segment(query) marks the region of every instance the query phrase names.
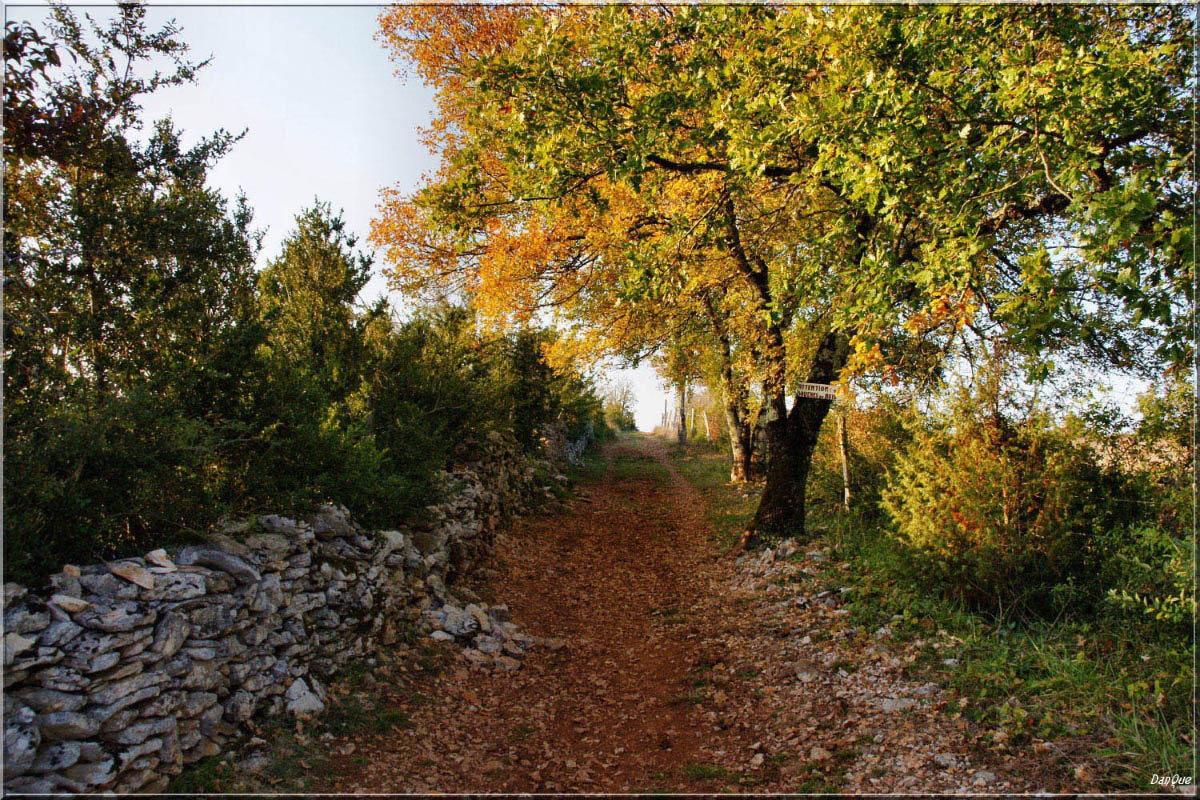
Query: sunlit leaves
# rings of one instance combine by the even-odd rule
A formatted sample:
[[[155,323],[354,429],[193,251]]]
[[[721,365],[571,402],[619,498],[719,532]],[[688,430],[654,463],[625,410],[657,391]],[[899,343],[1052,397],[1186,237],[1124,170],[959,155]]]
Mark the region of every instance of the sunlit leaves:
[[[443,169],[416,198],[387,198],[374,237],[387,248],[398,287],[449,285],[471,292],[491,315],[551,306],[604,327],[639,304],[684,310],[709,288],[749,279],[727,241],[721,211],[732,207],[744,254],[767,275],[751,302],[730,312],[760,338],[802,320],[845,330],[861,342],[854,369],[882,368],[877,343],[905,334],[944,348],[967,336],[1003,337],[1032,354],[1057,348],[1123,368],[1146,369],[1151,361],[1180,360],[1188,350],[1184,324],[1192,237],[1187,126],[1190,11],[1167,7],[1073,8],[1066,7],[848,8],[622,8],[389,10],[383,17],[383,36],[400,53],[411,57],[440,91]]]

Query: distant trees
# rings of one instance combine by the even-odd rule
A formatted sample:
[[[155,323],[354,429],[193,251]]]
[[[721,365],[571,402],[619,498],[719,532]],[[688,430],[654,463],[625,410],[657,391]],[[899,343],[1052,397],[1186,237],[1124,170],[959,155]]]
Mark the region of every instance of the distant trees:
[[[604,388],[601,393],[605,418],[609,426],[618,431],[633,431],[637,429],[634,414],[636,398],[632,384],[628,380],[622,379]]]

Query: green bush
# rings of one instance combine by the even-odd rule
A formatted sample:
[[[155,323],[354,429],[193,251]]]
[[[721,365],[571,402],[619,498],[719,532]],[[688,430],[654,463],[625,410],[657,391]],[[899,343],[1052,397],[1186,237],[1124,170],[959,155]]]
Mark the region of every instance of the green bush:
[[[1105,566],[1105,582],[1109,587],[1106,599],[1113,608],[1161,623],[1164,627],[1186,632],[1194,625],[1196,616],[1195,583],[1195,544],[1193,538],[1173,536],[1155,525],[1145,524],[1116,529],[1110,537],[1110,555]]]
[[[216,466],[220,443],[209,426],[163,406],[144,394],[111,402],[100,414],[67,405],[49,412],[35,425],[25,425],[9,434],[5,446],[5,579],[27,581],[45,574],[64,562],[85,563],[118,555],[151,540],[169,544],[195,525],[202,525],[217,513],[216,481],[203,481],[205,464]]]
[[[882,494],[882,505],[894,522],[897,536],[927,556],[927,565],[951,594],[975,607],[1049,612],[1096,598],[1094,533],[1113,519],[1110,503],[1115,485],[1086,450],[1052,427],[1043,416],[1015,423],[997,411],[985,412],[981,404],[961,401],[948,415],[917,428],[909,448],[898,456]]]

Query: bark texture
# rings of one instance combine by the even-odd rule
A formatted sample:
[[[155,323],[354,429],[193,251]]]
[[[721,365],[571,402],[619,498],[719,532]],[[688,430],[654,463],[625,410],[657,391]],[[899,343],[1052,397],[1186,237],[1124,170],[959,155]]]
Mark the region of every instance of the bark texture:
[[[763,536],[779,536],[801,538],[806,537],[806,489],[812,461],[820,430],[832,404],[831,400],[795,396],[792,408],[768,422],[767,431],[769,455],[764,493],[751,525],[743,539],[743,546],[750,546]],[[848,337],[836,330],[823,335],[806,381],[814,383],[833,383],[848,359],[849,351]]]

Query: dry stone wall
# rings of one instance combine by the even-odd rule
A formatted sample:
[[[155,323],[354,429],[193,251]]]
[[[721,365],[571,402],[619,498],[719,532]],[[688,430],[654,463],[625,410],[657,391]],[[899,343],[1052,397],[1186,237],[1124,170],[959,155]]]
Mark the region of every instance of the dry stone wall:
[[[258,714],[318,714],[325,706],[324,683],[343,666],[396,642],[406,629],[442,619],[454,600],[446,587],[485,560],[493,533],[504,519],[549,491],[536,468],[509,442],[493,436],[483,448],[483,457],[471,468],[441,475],[446,498],[420,527],[397,531],[364,531],[341,506],[325,505],[307,522],[269,515],[229,526],[205,544],[80,569],[69,566],[51,578],[51,587],[37,592],[15,584],[4,585],[4,785],[7,792],[159,791],[189,763],[224,750],[241,734],[241,723]]]

